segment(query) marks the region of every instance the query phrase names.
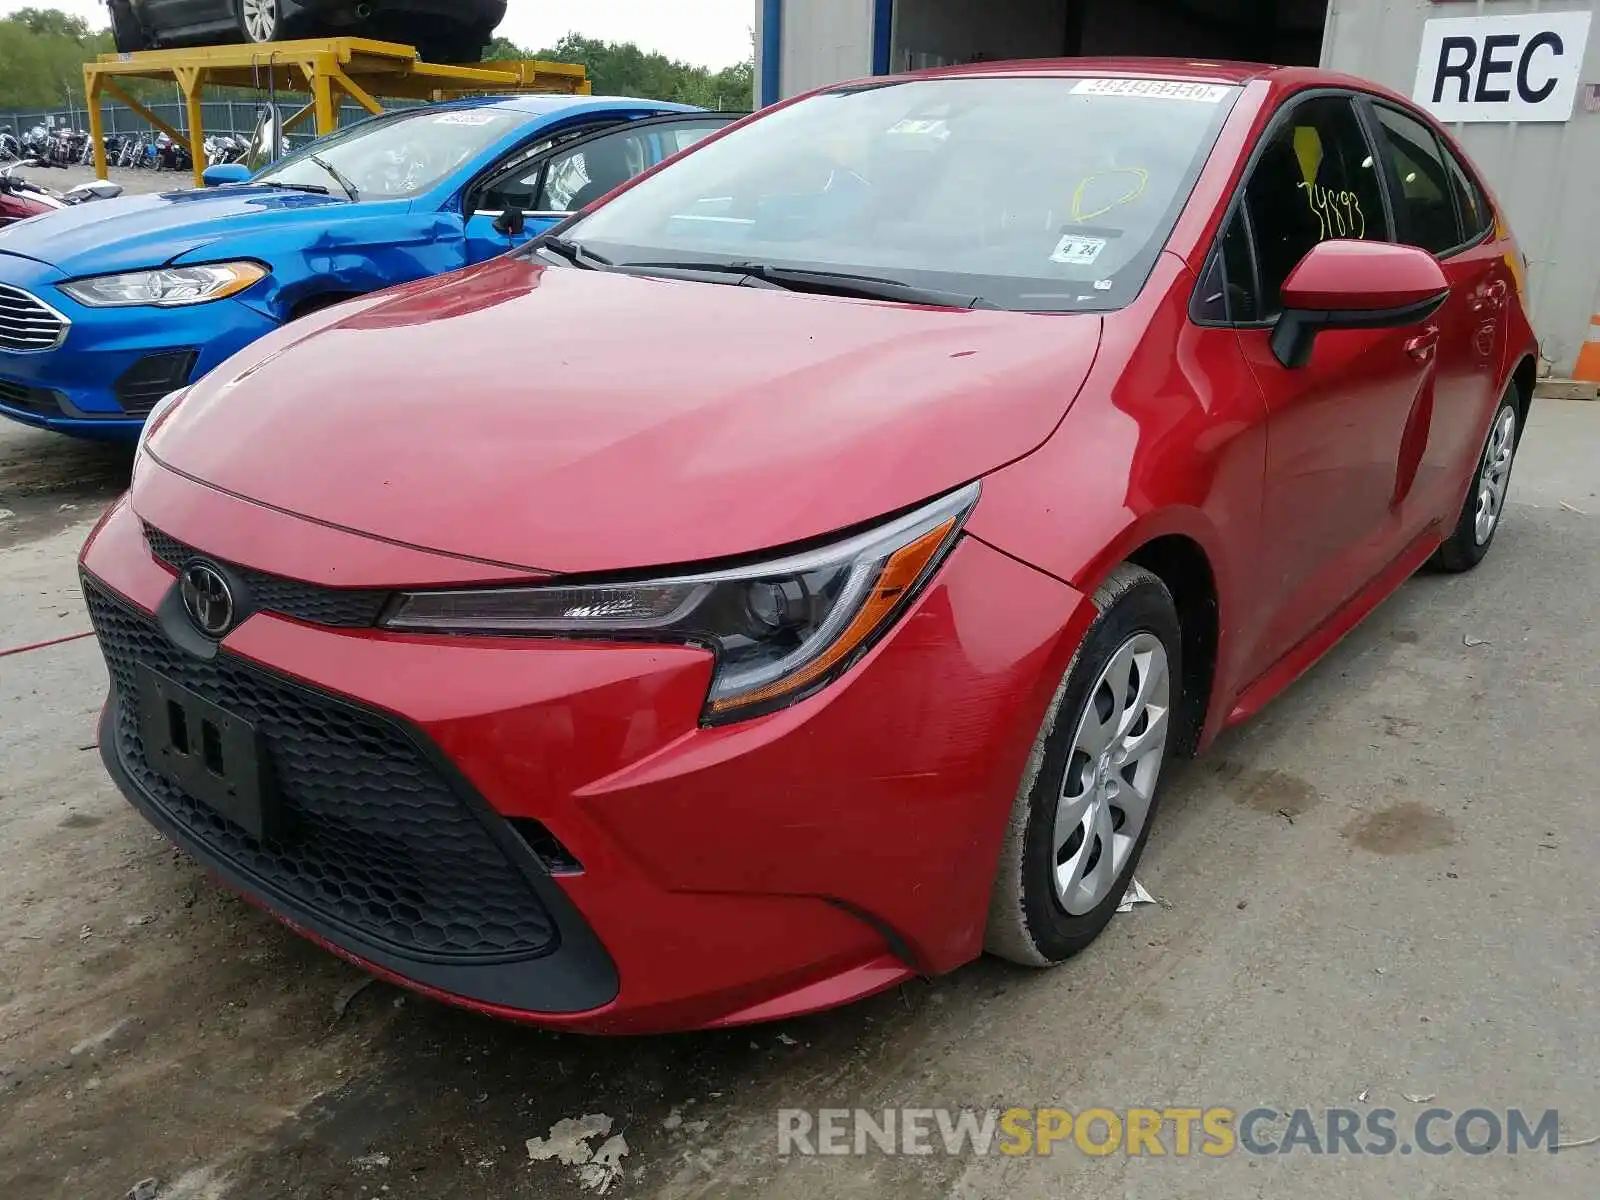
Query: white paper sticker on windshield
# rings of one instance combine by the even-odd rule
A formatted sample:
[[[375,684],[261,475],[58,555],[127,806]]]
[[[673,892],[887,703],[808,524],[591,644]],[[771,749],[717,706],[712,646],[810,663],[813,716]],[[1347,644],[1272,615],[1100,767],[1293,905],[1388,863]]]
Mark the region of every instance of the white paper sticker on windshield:
[[[1050,257],[1052,261],[1070,265],[1089,265],[1094,263],[1107,244],[1107,239],[1067,234],[1061,238]]]
[[[474,127],[481,127],[489,125],[497,119],[498,115],[492,112],[468,111],[455,111],[437,115],[434,119],[434,124]]]
[[[925,119],[911,118],[904,118],[889,128],[888,134],[917,135],[931,137],[942,141],[951,135],[946,120],[938,118]]]
[[[1213,104],[1220,103],[1227,95],[1230,89],[1226,86],[1174,80],[1115,78],[1087,78],[1079,81],[1072,89],[1073,94],[1123,96],[1181,100]]]

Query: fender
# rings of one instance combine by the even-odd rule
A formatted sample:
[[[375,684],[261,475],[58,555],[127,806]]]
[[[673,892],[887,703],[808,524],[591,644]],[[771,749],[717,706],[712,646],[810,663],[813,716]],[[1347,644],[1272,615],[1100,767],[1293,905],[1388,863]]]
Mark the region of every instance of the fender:
[[[239,297],[240,301],[278,321],[286,320],[303,302],[322,293],[362,294],[451,271],[464,265],[460,216],[435,212],[413,213],[404,202],[391,205],[363,206],[367,211],[329,222],[310,243],[305,241],[303,231],[291,230],[265,238],[258,231],[248,235],[218,239],[180,257],[177,262],[214,262],[236,257],[266,262],[272,269],[267,279]]]

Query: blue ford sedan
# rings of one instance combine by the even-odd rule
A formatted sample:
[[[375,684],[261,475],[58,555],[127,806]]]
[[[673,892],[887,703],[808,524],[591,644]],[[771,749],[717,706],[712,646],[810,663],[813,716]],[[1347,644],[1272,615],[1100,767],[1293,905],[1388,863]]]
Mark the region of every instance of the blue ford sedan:
[[[151,406],[286,321],[350,297],[470,265],[503,253],[727,123],[732,116],[645,100],[541,95],[467,100],[386,114],[321,139],[241,184],[97,202],[18,222],[0,232],[0,416],[78,436],[135,439]]]

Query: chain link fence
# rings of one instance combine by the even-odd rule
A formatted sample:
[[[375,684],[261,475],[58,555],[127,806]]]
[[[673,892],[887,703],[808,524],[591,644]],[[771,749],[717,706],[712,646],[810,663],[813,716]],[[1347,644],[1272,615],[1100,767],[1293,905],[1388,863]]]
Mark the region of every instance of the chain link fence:
[[[202,125],[206,135],[232,133],[248,136],[255,128],[257,115],[268,102],[242,99],[207,101],[202,103]],[[84,108],[63,107],[50,110],[0,110],[0,131],[9,131],[20,137],[36,126],[51,128],[64,127],[88,131],[88,114]],[[107,135],[149,133],[153,128],[140,115],[120,102],[108,101],[102,107]],[[145,106],[181,133],[188,133],[187,106],[180,101],[150,103]],[[348,124],[370,115],[363,107],[347,103],[340,109],[340,125]],[[277,106],[282,118],[286,119],[302,108],[308,100],[280,97]],[[385,108],[409,107],[415,102],[400,101],[385,104]],[[307,133],[314,127],[307,123],[296,132]]]

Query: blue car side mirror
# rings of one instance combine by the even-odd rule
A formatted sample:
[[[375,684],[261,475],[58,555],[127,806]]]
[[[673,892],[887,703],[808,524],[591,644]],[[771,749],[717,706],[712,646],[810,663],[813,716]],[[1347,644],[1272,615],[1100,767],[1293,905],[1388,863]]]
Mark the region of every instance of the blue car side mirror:
[[[226,163],[209,166],[202,172],[202,178],[206,187],[215,187],[227,184],[242,183],[249,180],[251,173],[248,167],[241,163]]]

